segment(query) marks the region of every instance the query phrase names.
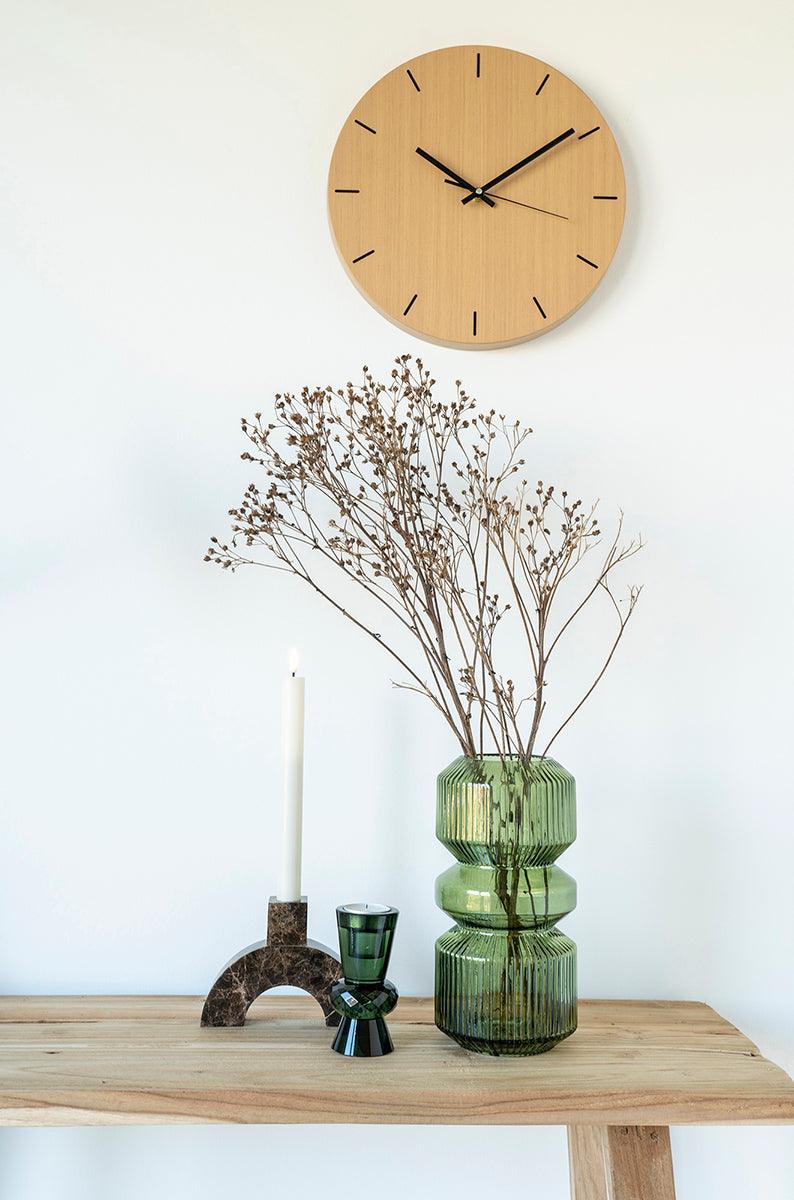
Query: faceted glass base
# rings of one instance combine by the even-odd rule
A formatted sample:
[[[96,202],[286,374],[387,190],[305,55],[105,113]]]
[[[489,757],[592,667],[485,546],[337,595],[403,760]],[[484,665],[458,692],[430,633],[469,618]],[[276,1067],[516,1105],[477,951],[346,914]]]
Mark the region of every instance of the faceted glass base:
[[[393,1049],[392,1040],[385,1022],[382,1018],[360,1020],[343,1016],[331,1048],[338,1053],[350,1057],[377,1057],[391,1053]]]

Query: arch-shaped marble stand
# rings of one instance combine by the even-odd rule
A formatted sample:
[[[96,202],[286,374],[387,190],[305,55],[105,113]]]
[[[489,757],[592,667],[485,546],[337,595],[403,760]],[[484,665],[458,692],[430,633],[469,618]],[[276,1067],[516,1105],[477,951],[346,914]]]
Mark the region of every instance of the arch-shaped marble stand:
[[[307,938],[307,901],[305,897],[298,901],[281,901],[271,896],[268,905],[268,940],[248,946],[225,966],[207,995],[202,1011],[201,1026],[243,1026],[248,1008],[258,996],[274,987],[288,985],[298,987],[313,996],[321,1006],[328,1026],[337,1026],[341,1018],[333,1009],[330,997],[331,987],[342,975],[340,958],[327,947]]]

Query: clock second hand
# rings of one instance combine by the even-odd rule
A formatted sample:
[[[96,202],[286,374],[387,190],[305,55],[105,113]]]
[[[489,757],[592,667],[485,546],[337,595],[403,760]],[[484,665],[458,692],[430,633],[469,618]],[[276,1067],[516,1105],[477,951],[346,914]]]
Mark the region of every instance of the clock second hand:
[[[564,215],[516,200],[497,193],[490,192],[486,194],[494,199],[521,206],[559,219],[568,220],[571,219]],[[465,185],[451,179],[446,179],[445,183],[462,189]]]

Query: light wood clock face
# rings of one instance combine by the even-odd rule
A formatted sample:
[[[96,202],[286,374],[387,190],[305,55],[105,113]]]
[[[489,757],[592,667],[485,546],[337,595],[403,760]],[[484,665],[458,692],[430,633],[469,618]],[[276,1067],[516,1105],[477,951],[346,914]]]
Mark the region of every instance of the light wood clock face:
[[[625,183],[619,152],[605,120],[583,91],[553,67],[529,56],[503,48],[467,46],[433,51],[403,64],[377,82],[353,109],[338,138],[331,161],[328,189],[330,223],[337,251],[356,286],[381,313],[407,331],[440,344],[464,348],[496,348],[536,337],[563,321],[589,297],[608,268],[621,234],[625,205]]]

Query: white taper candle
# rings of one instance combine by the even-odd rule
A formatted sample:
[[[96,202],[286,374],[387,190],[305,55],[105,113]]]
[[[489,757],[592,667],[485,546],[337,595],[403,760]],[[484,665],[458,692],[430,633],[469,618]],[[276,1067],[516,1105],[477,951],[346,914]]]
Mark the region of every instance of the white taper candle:
[[[295,901],[301,898],[301,858],[304,746],[304,719],[305,679],[298,675],[299,659],[297,651],[293,649],[290,654],[290,671],[285,681],[283,697],[283,811],[281,868],[277,896],[281,901]]]

